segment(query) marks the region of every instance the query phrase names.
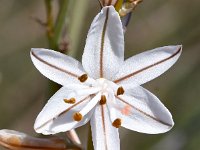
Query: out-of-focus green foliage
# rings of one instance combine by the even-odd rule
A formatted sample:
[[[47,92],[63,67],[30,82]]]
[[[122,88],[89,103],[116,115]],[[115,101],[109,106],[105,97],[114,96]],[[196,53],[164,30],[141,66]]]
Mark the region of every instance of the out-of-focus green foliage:
[[[145,0],[133,13],[132,18],[125,35],[125,40],[126,58],[134,54],[160,46],[169,45],[183,44],[183,53],[178,61],[170,70],[160,77],[144,86],[157,95],[166,106],[172,113],[175,123],[174,128],[166,134],[158,135],[149,135],[138,133],[124,129],[120,129],[121,143],[121,150],[196,150],[200,149],[200,53],[200,21],[199,17],[200,13],[200,0]],[[34,134],[33,127],[35,118],[44,105],[44,100],[48,99],[46,92],[48,80],[41,75],[34,67],[31,62],[29,54],[31,47],[43,47],[48,48],[48,42],[46,36],[46,29],[33,20],[33,16],[40,19],[45,22],[46,19],[44,1],[37,0],[33,1],[22,0],[18,1],[10,0],[0,0],[0,128],[8,128]],[[72,20],[67,20],[66,33],[69,33],[68,37],[69,47],[68,53],[73,55],[81,60],[81,57],[88,29],[93,18],[97,14],[100,9],[98,2],[94,0],[89,0],[89,5],[80,5],[78,9],[73,4],[70,10],[74,16]],[[86,126],[78,129],[83,141],[87,135],[85,132]],[[87,11],[87,15],[79,13],[82,6],[83,11]],[[53,14],[57,13],[56,5]]]

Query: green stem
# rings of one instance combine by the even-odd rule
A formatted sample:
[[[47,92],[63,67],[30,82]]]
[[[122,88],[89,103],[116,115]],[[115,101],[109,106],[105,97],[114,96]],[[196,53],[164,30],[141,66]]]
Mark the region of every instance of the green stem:
[[[60,0],[60,7],[58,15],[56,21],[55,26],[54,23],[52,8],[52,0],[45,0],[46,11],[47,15],[47,35],[49,43],[50,50],[51,49],[58,50],[59,44],[59,39],[60,39],[63,28],[64,27],[67,14],[69,0]]]
[[[46,21],[47,27],[47,35],[49,43],[50,49],[52,46],[51,44],[52,42],[54,31],[54,23],[53,19],[52,6],[52,0],[45,0],[46,11],[47,17],[47,23]]]
[[[55,26],[54,24],[53,11],[52,0],[45,0],[45,4],[47,17],[47,35],[49,44],[49,48],[54,50],[58,50],[59,45],[59,41],[62,31],[64,24],[65,26],[65,21],[67,13],[68,3],[69,0],[60,0],[60,8],[56,21]],[[55,83],[50,81],[48,87],[49,85],[48,95],[53,95],[51,94],[56,92],[60,87],[61,86]]]
[[[92,139],[92,137],[91,126],[89,125],[88,135],[88,139],[87,150],[94,150]]]
[[[69,0],[60,0],[60,8],[57,19],[55,24],[54,31],[54,37],[52,42],[53,42],[54,49],[58,49],[58,46],[59,40],[61,36],[63,29],[63,28],[65,24],[66,18],[68,7]]]

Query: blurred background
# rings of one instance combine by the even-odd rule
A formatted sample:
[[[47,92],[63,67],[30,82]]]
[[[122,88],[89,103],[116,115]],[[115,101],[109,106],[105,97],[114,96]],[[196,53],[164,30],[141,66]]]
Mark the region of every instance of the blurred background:
[[[168,71],[160,77],[144,85],[149,90],[159,97],[172,114],[175,122],[174,128],[169,132],[165,134],[155,135],[147,135],[127,130],[123,128],[120,129],[121,146],[121,150],[200,150],[200,18],[200,0],[144,0],[133,12],[132,17],[127,29],[125,36],[125,53],[126,57],[151,49],[162,46],[183,44],[183,52],[177,63]],[[56,87],[38,72],[31,61],[29,53],[31,48],[35,47],[50,48],[46,32],[47,29],[44,24],[46,21],[46,10],[44,0],[36,0],[32,1],[22,0],[0,0],[0,129],[6,128],[21,131],[32,135],[36,135],[33,129],[33,125],[36,117],[46,102],[53,93],[49,92]],[[97,0],[73,0],[67,12],[66,26],[62,32],[59,49],[80,60],[84,46],[86,37],[90,24],[94,17],[100,10]],[[77,129],[79,135],[83,143],[87,136],[88,125]],[[54,0],[53,3],[53,17],[58,13],[59,4]]]

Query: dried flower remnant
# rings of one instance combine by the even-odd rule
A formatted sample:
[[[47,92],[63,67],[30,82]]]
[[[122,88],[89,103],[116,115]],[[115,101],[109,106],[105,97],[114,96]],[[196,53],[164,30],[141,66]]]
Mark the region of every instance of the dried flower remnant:
[[[53,150],[67,150],[67,148],[65,140],[62,139],[57,137],[46,139],[32,137],[23,133],[16,131],[11,130],[7,130],[3,129],[5,130],[0,130],[0,145],[1,145],[9,149],[14,150],[34,150],[38,149]]]
[[[113,6],[105,6],[102,10],[95,18],[91,25],[87,38],[82,60],[82,64],[74,59],[61,53],[46,49],[38,48],[31,49],[31,57],[34,64],[39,71],[45,76],[53,81],[58,83],[64,86],[53,95],[38,116],[35,122],[34,128],[38,133],[47,134],[54,134],[67,131],[86,124],[89,120],[91,125],[93,142],[95,150],[120,150],[120,145],[118,128],[122,127],[139,132],[151,134],[155,134],[167,132],[173,127],[174,123],[171,115],[167,108],[163,105],[157,97],[147,90],[140,86],[141,85],[159,76],[167,70],[176,62],[180,55],[182,50],[182,46],[166,46],[147,51],[124,60],[124,36],[122,24],[118,13]],[[75,100],[75,103],[69,103],[69,99]]]
[[[134,10],[138,4],[142,2],[142,0],[128,0],[127,2],[123,3],[122,7],[119,11],[119,15],[122,17],[125,16]]]

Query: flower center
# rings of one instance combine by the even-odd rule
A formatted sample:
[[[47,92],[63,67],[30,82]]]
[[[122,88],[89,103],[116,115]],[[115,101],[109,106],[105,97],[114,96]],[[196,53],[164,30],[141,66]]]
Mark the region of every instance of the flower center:
[[[107,92],[108,87],[109,89],[109,84],[108,80],[107,80],[103,78],[100,78],[96,80],[96,84],[98,84],[96,86],[101,88],[102,93]]]
[[[73,119],[76,121],[81,121],[83,117],[84,116],[94,107],[95,107],[98,102],[100,105],[104,105],[107,104],[108,108],[111,108],[111,104],[112,105],[114,100],[111,95],[123,95],[125,91],[124,90],[122,86],[118,86],[114,83],[104,78],[100,78],[95,80],[93,79],[91,79],[85,74],[77,78],[81,81],[79,82],[87,82],[88,87],[86,87],[82,89],[75,89],[73,93],[69,97],[69,98],[64,99],[64,103],[65,102],[69,104],[74,104],[76,103],[76,99],[71,96],[84,95],[92,95],[93,97],[86,105],[86,106],[79,111],[74,113],[73,115]],[[112,124],[114,127],[118,128],[121,126],[121,122],[122,122],[120,118],[116,118]],[[109,100],[107,99],[109,96]]]

